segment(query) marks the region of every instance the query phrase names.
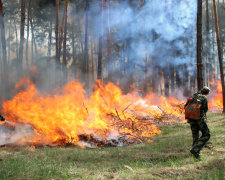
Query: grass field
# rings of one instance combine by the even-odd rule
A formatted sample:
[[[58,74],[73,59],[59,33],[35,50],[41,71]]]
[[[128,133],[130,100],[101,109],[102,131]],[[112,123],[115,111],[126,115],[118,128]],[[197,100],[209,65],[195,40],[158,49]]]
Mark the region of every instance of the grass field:
[[[189,124],[185,123],[179,124],[175,123],[164,125],[160,127],[163,133],[152,138],[153,142],[149,143],[136,144],[124,147],[92,149],[88,148],[72,147],[59,147],[55,148],[45,147],[33,149],[29,147],[4,147],[0,148],[0,179],[6,180],[7,179],[204,179],[221,180],[225,179],[225,115],[219,114],[208,114],[208,123],[211,133],[210,143],[201,152],[202,161],[195,161],[189,152],[192,140]]]

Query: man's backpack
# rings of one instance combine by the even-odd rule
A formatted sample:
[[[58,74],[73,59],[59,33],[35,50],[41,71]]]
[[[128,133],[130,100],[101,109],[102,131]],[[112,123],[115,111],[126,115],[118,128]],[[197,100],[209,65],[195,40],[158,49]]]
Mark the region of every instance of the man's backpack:
[[[185,108],[185,119],[189,119],[198,120],[200,119],[200,113],[201,105],[201,101],[198,99],[192,99],[194,98],[190,99],[187,103],[186,107]]]

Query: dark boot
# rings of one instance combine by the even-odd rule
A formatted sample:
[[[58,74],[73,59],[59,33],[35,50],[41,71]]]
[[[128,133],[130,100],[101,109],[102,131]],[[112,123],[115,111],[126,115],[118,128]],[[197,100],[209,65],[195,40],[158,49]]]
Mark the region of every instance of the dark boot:
[[[200,154],[192,149],[189,151],[193,154],[194,158],[198,159],[196,160],[201,160],[200,155]]]

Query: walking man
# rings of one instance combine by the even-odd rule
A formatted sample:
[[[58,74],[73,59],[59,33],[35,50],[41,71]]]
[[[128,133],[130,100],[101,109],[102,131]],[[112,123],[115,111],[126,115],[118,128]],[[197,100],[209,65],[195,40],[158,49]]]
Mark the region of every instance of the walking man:
[[[186,116],[186,111],[188,111],[192,113],[192,114],[197,112],[194,112],[194,108],[198,106],[193,105],[193,106],[190,104],[197,102],[199,103],[199,111],[200,115],[198,119],[194,119],[186,117],[188,119],[187,121],[190,125],[192,133],[193,141],[192,148],[190,151],[193,155],[195,158],[200,159],[200,152],[201,150],[209,139],[210,139],[210,132],[206,122],[206,113],[208,110],[208,104],[207,97],[205,97],[209,94],[210,90],[208,87],[204,87],[198,92],[192,95],[192,97],[188,99],[187,103],[185,105],[185,114]],[[202,134],[200,138],[199,139],[199,134],[200,130]],[[192,111],[192,112],[190,111],[191,109]],[[193,116],[188,116],[191,117]]]

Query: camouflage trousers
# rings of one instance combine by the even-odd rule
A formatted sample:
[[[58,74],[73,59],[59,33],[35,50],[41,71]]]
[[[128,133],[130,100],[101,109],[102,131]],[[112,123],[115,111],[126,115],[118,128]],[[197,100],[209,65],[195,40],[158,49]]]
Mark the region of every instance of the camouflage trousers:
[[[197,120],[188,120],[189,125],[190,123],[192,134],[193,139],[192,150],[193,150],[197,153],[199,153],[202,148],[203,148],[206,143],[210,138],[210,132],[208,127],[204,118],[203,119]],[[200,138],[199,139],[199,134],[200,130],[202,134]]]

